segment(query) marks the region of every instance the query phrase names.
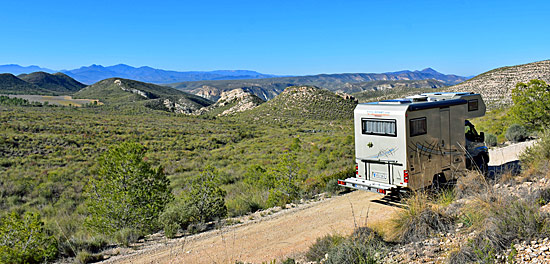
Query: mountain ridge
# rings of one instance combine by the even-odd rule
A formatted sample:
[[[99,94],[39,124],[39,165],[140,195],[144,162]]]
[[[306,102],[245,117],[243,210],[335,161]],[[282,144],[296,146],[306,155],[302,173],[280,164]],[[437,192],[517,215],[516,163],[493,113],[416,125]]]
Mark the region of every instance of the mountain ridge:
[[[175,83],[166,85],[211,99],[217,100],[222,92],[240,88],[253,93],[264,100],[270,100],[280,93],[287,87],[304,85],[309,86],[321,87],[336,92],[352,93],[359,92],[369,89],[369,85],[359,85],[362,83],[368,83],[374,81],[400,82],[415,81],[422,81],[432,79],[440,83],[436,85],[426,82],[424,88],[436,88],[461,82],[468,78],[450,74],[448,75],[440,73],[430,68],[427,68],[421,71],[409,71],[411,70],[383,73],[353,73],[323,74],[302,76],[239,80],[231,80],[215,81],[211,80],[203,81]]]

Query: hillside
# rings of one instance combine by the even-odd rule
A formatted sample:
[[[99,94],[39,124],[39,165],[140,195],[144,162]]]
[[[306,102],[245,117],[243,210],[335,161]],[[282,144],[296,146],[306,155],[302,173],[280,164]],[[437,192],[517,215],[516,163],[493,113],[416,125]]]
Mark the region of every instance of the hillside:
[[[143,104],[150,108],[162,110],[166,110],[177,113],[190,113],[208,105],[212,104],[212,102],[199,96],[193,95],[171,88],[137,81],[118,78],[109,78],[84,88],[75,94],[73,98],[97,99],[108,105],[112,105],[117,104],[122,105],[126,105],[134,103]]]
[[[350,93],[371,89],[375,89],[376,86],[383,87],[391,87],[391,85],[398,85],[402,81],[431,80],[432,83],[425,83],[405,82],[404,85],[408,85],[428,87],[438,87],[455,84],[465,80],[468,78],[459,76],[442,74],[430,68],[419,71],[404,71],[385,73],[357,73],[335,74],[324,74],[308,76],[270,78],[251,80],[236,80],[208,81],[188,82],[169,84],[169,86],[208,98],[216,98],[221,92],[239,88],[249,91],[261,98],[265,100],[269,100],[273,98],[287,87],[305,85],[325,88],[329,90]],[[370,84],[368,83],[374,81],[396,81],[394,82]]]
[[[464,91],[480,93],[486,102],[491,107],[497,107],[500,105],[506,105],[512,103],[511,92],[518,82],[527,82],[532,79],[541,79],[547,82],[550,82],[550,60],[536,62],[520,65],[503,67],[492,70],[481,74],[469,80],[454,86],[443,89],[449,91]]]
[[[225,92],[222,92],[217,102],[209,106],[202,108],[193,114],[200,115],[208,114],[211,115],[222,116],[229,115],[253,109],[254,108],[265,102],[261,99],[255,95],[249,92],[245,91],[241,89],[237,89]]]
[[[27,82],[38,86],[43,89],[63,94],[70,94],[78,91],[86,86],[70,77],[62,73],[58,73],[52,74],[44,72],[35,72],[28,74],[22,74],[17,77]]]
[[[36,85],[26,82],[15,76],[12,74],[7,73],[3,74],[0,74],[0,94],[45,94],[50,95],[53,93],[41,88]]]
[[[322,120],[351,119],[357,102],[353,97],[343,94],[337,94],[327,90],[309,86],[293,86],[286,89],[273,99],[249,111],[244,112],[240,116],[246,117],[253,120],[258,120],[268,122],[272,121],[295,120]]]
[[[84,83],[91,84],[104,79],[116,77],[135,80],[143,82],[154,83],[170,83],[186,81],[214,80],[227,79],[244,79],[265,78],[274,77],[274,75],[270,75],[259,73],[254,71],[240,70],[222,70],[206,72],[207,71],[190,71],[184,72],[163,70],[145,66],[138,68],[123,64],[114,65],[105,67],[101,65],[93,65],[76,69],[63,71],[66,74]]]

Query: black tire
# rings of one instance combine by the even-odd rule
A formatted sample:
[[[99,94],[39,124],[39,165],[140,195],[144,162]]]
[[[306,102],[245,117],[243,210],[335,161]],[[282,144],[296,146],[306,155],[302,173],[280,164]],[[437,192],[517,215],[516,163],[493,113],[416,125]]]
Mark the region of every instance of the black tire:
[[[477,167],[482,175],[487,176],[488,172],[488,162],[489,160],[487,155],[485,154],[481,154],[477,156],[476,157],[474,160],[477,166]]]

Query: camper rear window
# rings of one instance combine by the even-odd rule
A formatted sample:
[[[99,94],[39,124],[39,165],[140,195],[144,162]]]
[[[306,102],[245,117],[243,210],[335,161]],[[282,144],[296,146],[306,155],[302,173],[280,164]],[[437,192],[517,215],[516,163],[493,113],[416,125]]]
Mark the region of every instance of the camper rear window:
[[[396,121],[394,120],[376,119],[362,119],[362,133],[365,134],[373,135],[388,136],[393,136],[393,137],[397,136],[396,133]]]
[[[476,99],[472,99],[474,100],[468,100],[468,111],[477,111],[478,109],[478,100]]]
[[[411,137],[426,134],[427,132],[427,121],[425,117],[421,117],[423,118],[418,118],[409,120],[410,134]]]

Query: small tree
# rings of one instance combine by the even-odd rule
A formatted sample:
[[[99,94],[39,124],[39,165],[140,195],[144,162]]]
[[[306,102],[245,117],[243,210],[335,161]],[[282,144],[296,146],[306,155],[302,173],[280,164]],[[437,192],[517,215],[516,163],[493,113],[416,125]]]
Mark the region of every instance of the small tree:
[[[214,167],[208,166],[199,176],[192,179],[190,184],[187,189],[182,198],[184,202],[186,209],[191,217],[191,222],[196,222],[203,223],[227,216],[227,208],[225,204],[225,198],[226,192],[220,187],[221,183],[219,173]]]
[[[305,178],[305,171],[301,168],[301,164],[297,160],[296,155],[291,153],[287,153],[281,156],[276,166],[272,168],[268,171],[267,175],[274,183],[274,185],[270,192],[267,202],[269,206],[276,206],[274,205],[282,206],[298,198],[300,189],[299,188],[298,183]]]
[[[169,186],[169,181],[163,172],[162,168],[153,169],[144,159],[146,148],[138,143],[122,143],[112,147],[98,159],[99,168],[96,176],[92,177],[86,191],[89,216],[86,221],[87,225],[94,230],[111,235],[116,231],[130,228],[141,233],[154,231],[158,226],[158,216],[164,209],[167,203],[173,199]]]
[[[512,97],[514,104],[510,111],[511,115],[517,123],[524,125],[527,129],[532,131],[535,130],[540,131],[550,126],[550,86],[543,81],[534,79],[526,83],[519,82],[512,91]]]
[[[44,263],[53,260],[57,254],[57,244],[54,238],[46,233],[43,226],[44,224],[41,220],[40,215],[36,213],[27,212],[21,217],[14,212],[0,219],[0,263]]]

